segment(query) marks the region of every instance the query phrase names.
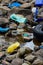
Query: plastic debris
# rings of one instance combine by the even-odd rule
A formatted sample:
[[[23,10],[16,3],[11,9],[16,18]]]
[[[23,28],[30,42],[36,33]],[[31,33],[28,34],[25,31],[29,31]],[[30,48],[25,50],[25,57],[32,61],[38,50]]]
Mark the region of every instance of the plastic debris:
[[[35,45],[34,44],[32,40],[31,42],[27,42],[23,47],[28,47],[32,50],[34,50]]]
[[[14,22],[22,23],[26,23],[27,21],[27,19],[18,15],[14,14],[13,13],[10,17],[10,19],[16,21]]]
[[[22,4],[18,2],[13,2],[7,6],[10,8],[15,7],[20,7]]]
[[[9,46],[6,51],[7,53],[11,53],[15,51],[14,50],[18,48],[20,45],[20,43],[19,42],[15,42],[15,43]]]
[[[43,4],[43,0],[36,0],[35,3],[36,6],[42,6]]]
[[[23,36],[24,39],[29,41],[29,40],[33,39],[33,34],[32,33],[28,33],[24,32],[22,36]]]
[[[6,32],[10,29],[8,28],[4,28],[0,27],[0,32],[3,32],[1,33]]]

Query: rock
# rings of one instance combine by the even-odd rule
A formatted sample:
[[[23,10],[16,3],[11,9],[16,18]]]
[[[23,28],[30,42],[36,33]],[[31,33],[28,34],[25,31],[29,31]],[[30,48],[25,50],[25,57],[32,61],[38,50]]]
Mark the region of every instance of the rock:
[[[2,60],[2,64],[5,65],[10,65],[10,63],[5,60]]]
[[[28,63],[24,63],[21,65],[31,65],[30,62]]]
[[[40,44],[43,45],[43,42]]]
[[[39,49],[39,46],[35,46],[34,49],[36,51],[40,50]]]
[[[33,62],[36,57],[33,55],[31,54],[27,56],[26,55],[25,60],[32,62]]]
[[[11,1],[9,0],[4,0],[1,2],[8,3]]]
[[[32,65],[43,65],[43,61],[39,59],[36,59],[33,63]]]
[[[35,53],[36,56],[38,57],[38,56],[42,58],[43,58],[43,49],[41,49],[36,52]]]
[[[1,3],[3,1],[1,0],[0,0]]]
[[[4,52],[0,52],[0,59],[2,59],[5,55],[5,53]]]
[[[19,49],[18,52],[18,56],[23,56],[23,55],[31,53],[33,51],[31,49],[24,47],[23,47]]]
[[[13,60],[11,64],[14,65],[22,65],[23,61],[23,59],[17,58]]]
[[[16,54],[12,55],[8,55],[6,56],[6,60],[10,62],[11,61],[15,58],[16,58]]]
[[[5,25],[10,22],[9,21],[7,18],[2,17],[1,19],[0,17],[0,25],[3,25],[1,24]]]

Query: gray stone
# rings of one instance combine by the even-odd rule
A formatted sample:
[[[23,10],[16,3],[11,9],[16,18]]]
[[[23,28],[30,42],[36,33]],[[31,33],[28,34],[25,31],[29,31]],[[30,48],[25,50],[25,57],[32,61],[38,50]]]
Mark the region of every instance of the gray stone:
[[[39,59],[36,59],[33,63],[32,65],[43,65],[43,61]]]
[[[27,56],[26,55],[25,60],[32,62],[33,62],[36,57],[33,55],[31,54]]]
[[[38,57],[39,55],[42,59],[43,57],[43,49],[38,50],[36,53],[35,51],[35,55]]]
[[[32,52],[32,50],[26,47],[23,47],[19,49],[17,55],[18,53],[18,57],[21,56],[26,55],[24,54],[28,54]]]
[[[23,61],[23,59],[17,58],[13,60],[11,64],[14,65],[22,65]]]
[[[21,65],[31,65],[30,62],[28,63],[24,63]]]

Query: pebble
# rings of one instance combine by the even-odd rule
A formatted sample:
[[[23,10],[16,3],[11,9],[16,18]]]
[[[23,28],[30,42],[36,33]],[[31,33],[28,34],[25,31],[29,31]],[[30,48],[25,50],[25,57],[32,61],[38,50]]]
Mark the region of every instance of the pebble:
[[[2,60],[2,64],[5,65],[10,65],[10,63],[5,60]]]
[[[24,63],[21,65],[32,65],[29,63]]]
[[[43,61],[39,59],[36,59],[33,63],[32,65],[43,65]]]
[[[32,62],[33,62],[36,57],[33,55],[31,54],[27,56],[26,55],[25,60]]]
[[[0,52],[0,59],[2,59],[5,55],[5,53],[4,52]]]
[[[11,64],[14,65],[22,65],[23,61],[23,59],[17,58],[13,60]]]

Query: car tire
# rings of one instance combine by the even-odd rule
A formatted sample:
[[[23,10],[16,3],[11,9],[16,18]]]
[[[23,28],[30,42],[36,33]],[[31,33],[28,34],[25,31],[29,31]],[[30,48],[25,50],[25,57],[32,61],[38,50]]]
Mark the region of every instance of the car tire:
[[[43,24],[41,24],[37,25],[33,30],[33,32],[34,38],[35,38],[40,41],[43,42]]]

